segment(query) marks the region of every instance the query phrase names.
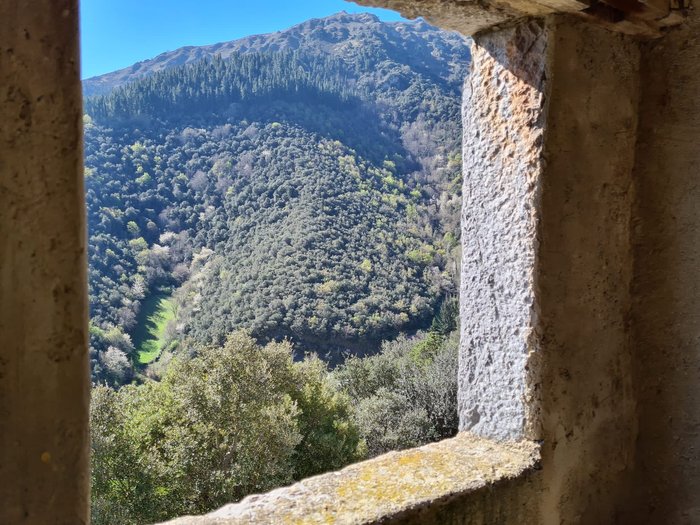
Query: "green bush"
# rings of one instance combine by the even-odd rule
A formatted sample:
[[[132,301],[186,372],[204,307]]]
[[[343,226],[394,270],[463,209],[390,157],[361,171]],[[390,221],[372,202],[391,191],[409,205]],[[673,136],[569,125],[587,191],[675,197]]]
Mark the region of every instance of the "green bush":
[[[174,361],[161,382],[149,381],[142,385],[130,385],[116,392],[104,387],[94,388],[91,412],[93,498],[93,522],[97,525],[152,522],[183,514],[205,512],[254,492],[261,492],[306,476],[337,468],[358,459],[362,451],[358,431],[350,415],[349,398],[333,390],[324,364],[315,358],[294,364],[289,342],[272,343],[260,348],[248,334],[238,332],[230,336],[221,348],[198,348],[198,355],[192,359]]]
[[[456,331],[445,336],[433,331],[413,337],[402,336],[394,341],[384,343],[381,353],[366,358],[350,357],[333,374],[339,388],[348,393],[356,407],[354,417],[370,457],[386,452],[416,446],[455,435],[458,430],[457,401],[457,364],[459,338]]]

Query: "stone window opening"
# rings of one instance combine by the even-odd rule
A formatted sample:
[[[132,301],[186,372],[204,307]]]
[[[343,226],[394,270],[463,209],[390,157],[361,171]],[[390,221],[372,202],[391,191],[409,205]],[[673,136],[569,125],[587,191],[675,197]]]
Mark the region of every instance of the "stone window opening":
[[[384,456],[246,500],[202,517],[179,518],[175,523],[659,523],[682,524],[700,521],[699,488],[697,315],[700,305],[697,283],[697,176],[700,111],[695,101],[700,82],[698,18],[685,2],[604,2],[600,9],[578,2],[504,2],[499,4],[443,1],[366,0],[474,36],[472,70],[465,96],[465,187],[464,238],[471,240],[462,279],[463,330],[459,397],[463,432],[454,439]],[[77,0],[0,1],[0,250],[0,486],[2,523],[85,523],[89,522],[87,306],[77,14]]]

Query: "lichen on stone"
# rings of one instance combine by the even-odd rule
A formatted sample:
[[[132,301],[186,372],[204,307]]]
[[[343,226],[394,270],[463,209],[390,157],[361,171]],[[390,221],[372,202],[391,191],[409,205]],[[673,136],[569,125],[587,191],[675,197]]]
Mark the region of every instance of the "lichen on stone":
[[[238,503],[228,505],[205,516],[179,518],[168,523],[172,525],[237,525],[266,523],[298,525],[325,524],[363,524],[376,523],[413,510],[417,512],[432,502],[450,497],[468,497],[472,493],[506,479],[516,478],[530,470],[538,461],[538,446],[531,442],[497,442],[464,432],[454,438],[412,449],[390,453],[349,466],[339,471],[310,478],[293,485],[274,490],[266,494],[250,496]]]

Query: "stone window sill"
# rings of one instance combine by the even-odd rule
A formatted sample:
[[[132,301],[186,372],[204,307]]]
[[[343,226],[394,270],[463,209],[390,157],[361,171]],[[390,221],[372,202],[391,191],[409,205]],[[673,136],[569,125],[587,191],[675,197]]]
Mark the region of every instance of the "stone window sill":
[[[417,448],[387,454],[349,466],[341,470],[305,479],[293,485],[273,490],[265,494],[248,496],[239,503],[230,504],[203,516],[176,518],[167,525],[308,524],[362,524],[396,522],[411,523],[417,516],[421,523],[439,523],[446,518],[449,507],[457,502],[462,510],[466,504],[476,513],[491,513],[495,511],[489,496],[526,478],[526,474],[535,468],[539,459],[538,445],[528,441],[500,443],[465,432],[453,438]],[[427,514],[434,514],[442,509],[440,522],[434,515],[431,519]]]

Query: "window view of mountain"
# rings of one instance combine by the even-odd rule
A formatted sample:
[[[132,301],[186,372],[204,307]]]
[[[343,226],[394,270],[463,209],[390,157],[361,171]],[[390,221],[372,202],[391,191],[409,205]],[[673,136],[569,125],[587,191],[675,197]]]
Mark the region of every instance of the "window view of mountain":
[[[245,496],[393,449],[421,444],[456,433],[456,295],[460,252],[459,223],[461,200],[461,90],[470,57],[465,38],[422,23],[386,23],[369,14],[342,14],[311,20],[285,31],[210,46],[182,48],[113,73],[85,80],[85,176],[89,226],[90,344],[93,383],[93,517],[96,523],[147,523],[179,514],[203,512]]]

